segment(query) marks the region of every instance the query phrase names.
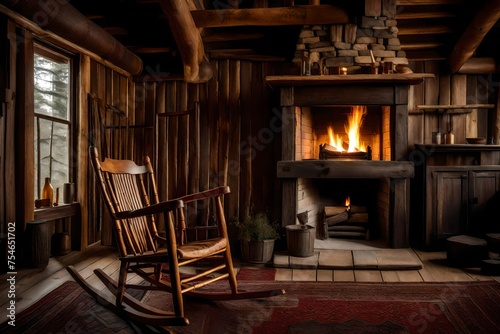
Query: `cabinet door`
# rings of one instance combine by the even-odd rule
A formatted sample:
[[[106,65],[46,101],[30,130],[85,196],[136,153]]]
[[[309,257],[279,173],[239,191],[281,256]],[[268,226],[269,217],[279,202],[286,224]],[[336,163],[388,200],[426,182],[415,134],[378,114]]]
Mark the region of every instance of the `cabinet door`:
[[[466,233],[467,229],[468,205],[468,171],[436,171],[432,173],[433,181],[433,195],[430,200],[434,203],[433,208],[433,223],[434,237],[438,242],[445,239],[449,236]]]
[[[500,172],[496,171],[469,171],[469,223],[468,229],[471,234],[481,235],[490,232],[498,232],[500,221],[498,213],[500,206],[499,196],[500,184]]]

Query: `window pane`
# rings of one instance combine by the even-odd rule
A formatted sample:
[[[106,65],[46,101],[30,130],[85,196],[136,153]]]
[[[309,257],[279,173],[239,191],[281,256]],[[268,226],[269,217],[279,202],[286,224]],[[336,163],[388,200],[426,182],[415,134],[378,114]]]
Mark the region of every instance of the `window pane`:
[[[40,55],[35,54],[34,73],[35,95],[35,113],[55,117],[69,121],[69,62],[56,62]]]
[[[39,175],[38,184],[35,190],[36,197],[39,198],[45,177],[50,177],[54,190],[58,187],[62,190],[63,184],[69,181],[69,158],[70,154],[69,149],[70,148],[69,139],[70,130],[69,125],[55,122],[35,117],[35,175]],[[63,199],[59,198],[60,202]]]

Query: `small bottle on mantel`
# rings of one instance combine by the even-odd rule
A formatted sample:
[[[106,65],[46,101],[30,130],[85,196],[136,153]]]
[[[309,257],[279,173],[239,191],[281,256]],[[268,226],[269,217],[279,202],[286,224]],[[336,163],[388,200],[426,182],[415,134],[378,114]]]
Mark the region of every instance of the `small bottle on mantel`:
[[[451,129],[446,133],[445,138],[445,143],[448,144],[454,144],[454,135]]]
[[[306,51],[304,51],[302,56],[301,63],[301,75],[311,75],[311,61],[309,55],[310,54]]]
[[[49,206],[52,206],[53,202],[53,187],[50,182],[50,178],[46,176],[45,180],[44,187],[43,185],[41,197],[43,199],[49,199]]]

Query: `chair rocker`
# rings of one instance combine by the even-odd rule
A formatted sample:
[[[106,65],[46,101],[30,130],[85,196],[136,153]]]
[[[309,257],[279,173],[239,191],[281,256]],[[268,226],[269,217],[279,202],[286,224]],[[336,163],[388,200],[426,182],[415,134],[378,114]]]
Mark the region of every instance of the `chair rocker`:
[[[220,187],[189,195],[173,200],[160,202],[150,160],[147,156],[142,167],[129,160],[116,160],[108,158],[101,162],[96,148],[90,147],[91,160],[102,197],[111,216],[118,246],[120,265],[119,274],[117,282],[107,275],[100,268],[93,271],[115,297],[106,296],[88,284],[71,265],[67,269],[75,280],[91,295],[106,307],[119,315],[148,325],[160,327],[168,331],[164,326],[188,325],[189,321],[185,316],[183,296],[213,300],[227,300],[269,297],[284,294],[284,290],[280,289],[251,291],[239,291],[233,266],[222,202],[223,196],[230,192],[229,187]],[[213,205],[216,225],[207,228],[217,231],[217,236],[204,240],[186,242],[185,204],[201,201],[206,209]],[[144,304],[127,293],[126,289],[161,290],[171,293],[172,297],[173,312],[163,311]],[[224,291],[203,291],[202,287],[225,278],[229,281],[229,288]],[[135,273],[148,282],[150,286],[127,283],[127,276],[129,272]],[[181,267],[192,265],[202,262],[201,271],[191,275],[181,274]],[[165,225],[165,237],[160,236],[157,230],[156,219],[163,214]]]

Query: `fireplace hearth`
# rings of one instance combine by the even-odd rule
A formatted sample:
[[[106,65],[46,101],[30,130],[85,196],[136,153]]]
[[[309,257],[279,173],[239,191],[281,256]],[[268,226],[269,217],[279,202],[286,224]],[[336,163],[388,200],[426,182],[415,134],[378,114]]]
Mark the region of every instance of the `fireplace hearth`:
[[[375,235],[385,240],[388,247],[398,248],[409,246],[408,228],[409,222],[409,180],[414,174],[413,164],[407,160],[408,89],[410,85],[422,82],[425,74],[393,75],[338,75],[301,77],[297,76],[279,76],[266,78],[272,86],[280,89],[283,125],[282,138],[282,156],[277,165],[277,174],[283,183],[282,222],[283,226],[295,224],[297,212],[309,211],[309,224],[316,227],[317,238],[324,239],[331,235],[339,235],[346,227],[325,225],[325,208],[344,205],[336,199],[354,190],[368,193],[366,201],[357,205],[368,209],[356,217],[365,220],[357,229],[366,237],[372,238],[371,230],[376,231]],[[350,152],[332,150],[328,137],[327,123],[333,123],[334,132],[342,138],[340,146],[344,149],[349,130],[343,131],[346,110],[354,109],[359,105],[367,109],[358,141],[368,143],[369,149],[356,148]],[[330,185],[325,191],[325,183]]]

